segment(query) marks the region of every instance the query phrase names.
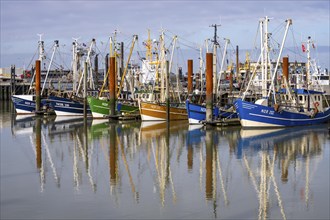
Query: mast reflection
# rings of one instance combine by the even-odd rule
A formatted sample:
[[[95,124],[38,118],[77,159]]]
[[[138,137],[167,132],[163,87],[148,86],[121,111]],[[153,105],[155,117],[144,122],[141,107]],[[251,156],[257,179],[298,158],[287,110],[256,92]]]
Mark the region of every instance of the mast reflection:
[[[31,158],[33,170],[37,169],[42,192],[55,186],[63,190],[71,190],[80,194],[91,192],[98,196],[105,194],[119,206],[131,202],[144,204],[155,203],[165,212],[171,208],[184,206],[187,200],[193,199],[196,204],[217,218],[230,216],[232,210],[236,209],[238,200],[245,196],[250,196],[248,201],[239,201],[239,205],[245,204],[250,218],[259,219],[276,218],[285,219],[290,218],[290,207],[294,203],[309,209],[315,200],[315,172],[318,161],[325,152],[324,147],[328,140],[328,131],[326,126],[269,130],[251,130],[232,128],[218,130],[201,127],[191,127],[187,124],[180,122],[165,123],[123,122],[112,123],[107,120],[93,121],[85,121],[81,118],[69,119],[57,118],[53,121],[43,118],[34,117],[29,120],[14,120],[12,129],[14,138],[21,138],[23,133],[24,141],[31,139],[31,146],[26,154]]]
[[[270,215],[270,211],[272,207],[271,198],[272,188],[275,194],[282,218],[287,219],[286,214],[285,201],[283,201],[279,186],[275,174],[276,166],[281,171],[280,179],[283,185],[289,183],[291,177],[294,185],[297,185],[296,181],[297,169],[305,172],[305,184],[302,189],[302,193],[306,207],[308,207],[310,194],[310,158],[321,155],[322,151],[322,146],[319,139],[321,134],[326,132],[325,126],[310,126],[312,127],[298,128],[272,129],[268,130],[241,130],[241,137],[238,141],[237,148],[237,158],[242,159],[259,199],[258,219],[267,219]],[[290,169],[295,173],[290,176]]]

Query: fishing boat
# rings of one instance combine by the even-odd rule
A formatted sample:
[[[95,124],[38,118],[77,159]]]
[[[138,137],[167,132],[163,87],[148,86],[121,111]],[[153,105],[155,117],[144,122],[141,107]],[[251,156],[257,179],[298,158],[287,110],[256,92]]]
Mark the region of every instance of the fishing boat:
[[[190,124],[202,124],[202,122],[206,120],[206,106],[201,104],[192,103],[188,100],[186,100],[186,107],[188,115],[188,119]],[[227,109],[219,107],[215,105],[213,108],[213,114],[212,116],[213,120],[217,120],[238,119],[238,116],[236,110],[232,108],[231,107]]]
[[[311,125],[324,123],[330,119],[330,107],[324,108],[322,102],[312,100],[320,100],[323,94],[324,93],[315,91],[307,90],[300,90],[294,90],[294,93],[304,101],[301,101],[300,108],[294,107],[288,107],[279,105],[269,106],[265,106],[262,102],[251,103],[238,99],[235,104],[240,120],[242,127],[274,127],[297,126]]]
[[[309,76],[306,76],[307,81],[304,85],[302,81],[296,88],[292,88],[289,84],[289,80],[288,74],[283,74],[283,81],[282,88],[276,91],[274,84],[275,78],[279,64],[280,58],[288,30],[292,22],[290,18],[286,22],[286,28],[279,54],[274,70],[270,67],[271,63],[269,63],[270,59],[269,55],[271,50],[269,42],[268,24],[269,18],[266,17],[260,21],[261,43],[262,47],[258,62],[261,60],[261,71],[262,79],[261,83],[262,89],[262,97],[254,102],[249,102],[245,101],[245,94],[249,92],[249,86],[254,78],[252,77],[242,97],[236,100],[235,105],[242,127],[276,127],[299,126],[311,125],[323,123],[330,119],[330,111],[329,104],[325,98],[324,92],[315,90],[310,84]],[[288,72],[288,67],[283,67],[283,73]],[[309,38],[307,46],[307,50],[310,50],[309,45],[311,42]],[[308,60],[310,60],[309,53],[308,51]],[[253,76],[255,75],[256,68],[254,71]],[[306,73],[309,73],[309,69],[307,69]]]
[[[204,122],[206,119],[206,107],[207,106],[203,105],[192,103],[188,100],[186,100],[186,107],[188,116],[189,124],[201,124],[203,120]],[[219,109],[216,105],[214,108],[213,106],[213,114],[212,118],[214,119],[219,117]]]
[[[145,75],[153,75],[154,78],[152,80],[153,88],[140,94],[139,93],[138,103],[141,117],[142,121],[154,121],[177,120],[188,120],[187,113],[184,103],[178,102],[174,103],[174,93],[170,94],[170,75],[172,63],[166,60],[166,55],[165,51],[167,50],[165,47],[164,32],[163,30],[160,38],[159,49],[160,53],[160,57],[153,60],[151,55],[147,56],[150,59],[144,60],[143,64],[145,68],[143,67],[146,71]],[[152,47],[150,37],[147,43],[147,55],[152,54],[151,49]],[[175,49],[176,41],[177,37],[175,35],[173,38],[171,58],[170,59],[172,62],[174,47]],[[158,52],[154,53],[158,55]]]
[[[217,76],[216,64],[214,64],[213,68],[214,84],[213,91],[215,95],[219,101],[212,107],[213,111],[212,120],[218,120],[222,119],[223,120],[237,118],[237,115],[235,109],[229,105],[228,100],[224,103],[226,106],[221,105],[220,99],[220,93],[224,93],[225,89],[226,89],[225,84],[221,83],[222,75],[223,71],[222,71],[224,64],[225,59],[225,55],[223,55],[219,73],[220,73],[218,77]],[[197,90],[192,94],[190,98],[186,100],[186,107],[188,115],[188,119],[190,124],[202,124],[202,122],[206,120],[206,108],[205,103],[201,103],[201,99],[205,99],[205,94],[203,94],[203,58],[200,52],[200,80],[201,82],[200,87],[201,91]],[[217,49],[220,45],[218,41],[217,30],[217,25],[212,25],[215,31],[214,34],[214,39],[212,40],[213,44],[213,59],[216,63],[217,58]],[[227,47],[230,41],[230,40],[225,38],[225,43],[224,50],[223,54],[227,54]],[[198,102],[192,101],[190,100],[198,100]]]
[[[139,114],[139,108],[136,101],[133,100],[134,96],[130,96],[127,91],[122,91],[123,86],[126,75],[128,71],[129,63],[133,50],[135,43],[138,39],[137,34],[133,36],[132,44],[126,65],[124,69],[119,88],[117,94],[118,99],[120,99],[116,101],[116,107],[117,113],[126,114]],[[109,93],[107,95],[104,88],[107,83],[109,83],[108,77],[110,73],[110,67],[105,77],[103,84],[99,93],[97,97],[91,96],[87,96],[87,100],[90,107],[93,118],[104,118],[109,116],[110,112],[110,101],[108,97]],[[116,44],[115,40],[116,38],[116,34],[113,38],[113,40],[110,36],[110,48],[113,48],[112,44]],[[110,54],[114,53],[116,59],[117,53],[111,49]]]
[[[91,95],[95,92],[95,87],[93,77],[93,70],[91,61],[91,57],[94,53],[95,39],[92,40],[88,49],[85,48],[78,43],[77,38],[73,43],[73,60],[72,64],[73,82],[72,92],[68,92],[64,93],[60,96],[50,95],[47,100],[50,104],[51,108],[54,109],[56,115],[67,116],[84,116],[84,96],[87,96],[87,92]],[[85,65],[80,64],[84,55],[85,57]],[[91,113],[89,106],[87,106],[87,114],[90,115]],[[84,77],[85,73],[86,75],[87,82],[83,82]],[[77,67],[83,67],[82,71]],[[82,85],[86,83],[86,85]]]
[[[142,121],[160,121],[167,120],[167,107],[164,103],[160,103],[150,102],[140,101],[139,104],[140,113]],[[173,106],[176,104],[170,104],[169,111],[169,120],[187,120],[187,117],[188,118],[186,109],[182,106],[181,107],[177,106]]]
[[[11,99],[14,105],[15,111],[18,114],[35,114],[36,108],[36,95],[32,93],[33,84],[35,80],[36,71],[34,71],[34,74],[30,84],[29,92],[28,93],[30,94],[17,95],[13,95],[12,94]],[[57,39],[54,44],[53,49],[52,58],[49,64],[44,83],[42,87],[41,94],[40,93],[41,98],[40,103],[40,110],[42,110],[45,112],[51,113],[53,111],[49,108],[49,104],[43,95],[45,87],[45,85],[53,60],[54,55],[59,45]],[[38,45],[39,55],[38,59],[42,65],[42,61],[45,59],[44,48],[44,42],[42,39],[42,35],[39,35],[40,39],[38,42]]]
[[[55,96],[50,96],[46,99],[50,103],[50,107],[54,110],[56,115],[61,116],[80,116],[84,115],[84,105],[82,100],[80,99],[79,101],[73,99]],[[87,107],[87,114],[90,115],[91,113],[90,107],[88,105]]]
[[[108,116],[109,116],[110,102],[108,99],[104,99],[90,96],[87,99],[93,118],[104,118]],[[125,104],[123,104],[119,102],[117,102],[116,107],[117,112],[118,112],[122,114],[135,114],[139,113],[139,107],[135,105]]]
[[[15,111],[18,114],[34,114],[36,109],[36,96],[34,95],[12,95],[11,99],[14,105]],[[40,105],[42,109],[43,108],[47,106],[42,103],[46,103],[41,101]]]

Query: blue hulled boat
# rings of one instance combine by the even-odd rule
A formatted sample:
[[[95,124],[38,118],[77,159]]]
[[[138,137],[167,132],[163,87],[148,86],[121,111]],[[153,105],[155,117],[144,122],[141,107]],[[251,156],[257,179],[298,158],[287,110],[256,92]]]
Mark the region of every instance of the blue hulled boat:
[[[47,99],[50,104],[51,108],[54,110],[56,115],[69,116],[80,116],[84,115],[84,106],[83,102],[67,98],[60,97],[54,96],[49,96],[48,99]],[[89,106],[87,106],[87,114],[91,114],[91,112]]]
[[[188,100],[186,102],[186,106],[188,117],[189,123],[192,124],[200,124],[203,123],[201,122],[206,120],[206,106],[201,105],[192,103]],[[236,112],[231,109],[222,109],[214,105],[213,110],[213,120],[222,119],[231,119],[238,118],[238,116]]]
[[[201,105],[192,103],[188,100],[186,100],[186,108],[188,116],[189,123],[192,124],[199,124],[203,121],[206,120],[206,106]],[[212,116],[214,119],[219,117],[219,109],[218,107],[214,107],[213,110],[213,116]]]
[[[248,102],[241,99],[236,100],[235,104],[242,127],[276,127],[299,126],[311,125],[320,124],[330,120],[330,107],[323,108],[323,101],[314,101],[317,100],[322,100],[322,93],[317,91],[297,89],[295,93],[299,98],[299,107],[293,106],[288,105],[283,102],[277,105],[273,104],[269,106],[262,103],[267,103],[267,100],[259,100],[255,103]],[[285,96],[285,93],[282,93],[282,96]]]
[[[312,42],[309,36],[307,44],[307,59],[306,70],[302,70],[300,75],[304,76],[294,85],[290,79],[289,72],[289,66],[288,57],[283,58],[283,66],[282,70],[281,85],[277,84],[280,88],[275,89],[275,79],[279,76],[277,71],[279,66],[280,59],[288,29],[292,22],[289,18],[286,25],[286,30],[277,60],[275,68],[271,66],[270,60],[271,48],[269,41],[269,37],[262,37],[261,42],[262,48],[258,63],[260,62],[260,69],[257,65],[252,75],[255,76],[257,70],[261,70],[261,81],[260,85],[262,98],[260,98],[255,102],[249,102],[245,101],[245,94],[250,92],[249,87],[255,79],[252,76],[246,89],[241,98],[237,99],[234,104],[242,127],[279,127],[300,126],[320,124],[330,120],[330,108],[322,90],[317,83],[313,83],[312,77],[313,73],[311,71],[310,66],[312,66],[310,55],[310,45]],[[263,36],[267,36],[271,33],[267,32],[268,17],[260,20],[260,30]]]

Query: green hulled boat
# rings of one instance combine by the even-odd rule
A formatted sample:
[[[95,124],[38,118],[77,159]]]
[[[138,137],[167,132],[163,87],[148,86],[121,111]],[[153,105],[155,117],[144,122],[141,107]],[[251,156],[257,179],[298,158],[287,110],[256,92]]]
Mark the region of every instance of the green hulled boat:
[[[91,97],[88,97],[87,99],[93,118],[104,118],[109,116],[109,111],[110,101],[107,99]],[[117,102],[116,105],[117,114],[139,114],[139,107],[132,104],[135,104],[133,103],[125,103]]]

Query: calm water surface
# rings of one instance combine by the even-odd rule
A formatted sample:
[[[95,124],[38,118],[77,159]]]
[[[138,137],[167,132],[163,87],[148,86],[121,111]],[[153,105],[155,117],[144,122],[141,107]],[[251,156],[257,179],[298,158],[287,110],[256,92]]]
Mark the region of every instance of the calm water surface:
[[[130,122],[109,123],[105,120],[91,120],[85,121],[81,118],[53,117],[25,117],[13,115],[11,103],[0,102],[1,159],[1,219],[161,219],[214,219],[329,219],[329,163],[330,139],[327,125],[276,130],[244,130],[240,128],[232,128],[207,130],[199,127],[191,127],[185,122],[174,122],[168,129],[165,123],[153,123]]]

